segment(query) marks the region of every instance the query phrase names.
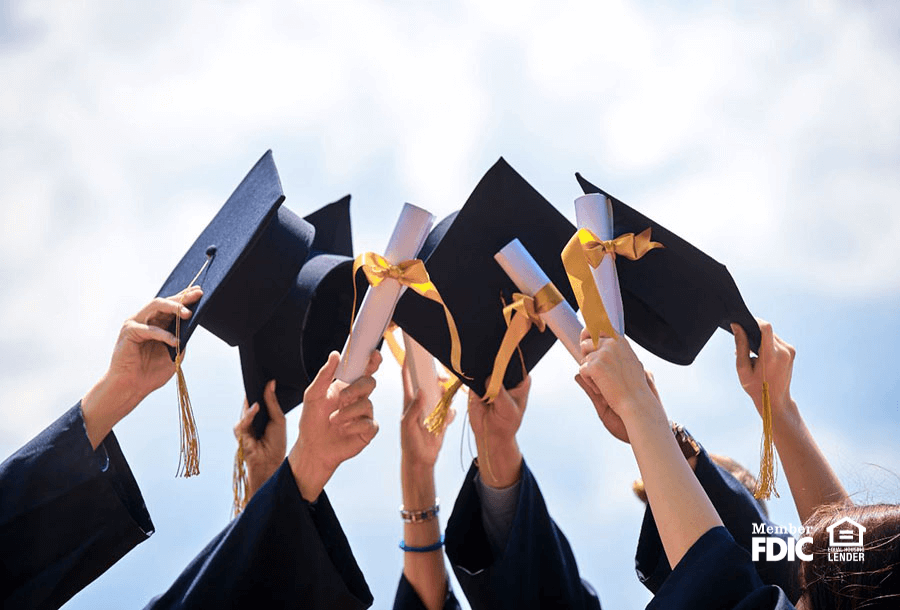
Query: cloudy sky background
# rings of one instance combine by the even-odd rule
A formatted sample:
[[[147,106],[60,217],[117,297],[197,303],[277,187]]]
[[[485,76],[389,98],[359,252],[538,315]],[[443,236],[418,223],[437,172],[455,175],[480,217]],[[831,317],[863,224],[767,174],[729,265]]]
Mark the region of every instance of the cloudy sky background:
[[[152,297],[172,268],[261,153],[273,148],[290,208],[301,215],[350,192],[357,251],[383,249],[402,202],[410,201],[442,217],[460,206],[481,176],[501,154],[573,222],[576,170],[728,265],[752,311],[798,348],[793,391],[808,422],[848,489],[861,501],[900,499],[899,376],[894,363],[898,336],[900,196],[900,9],[892,2],[726,3],[661,7],[649,2],[303,2],[81,2],[0,0],[0,405],[0,454],[8,455],[71,406],[104,371],[121,322]],[[177,403],[172,382],[150,397],[116,429],[158,531],[69,603],[65,608],[138,608],[164,589],[230,517],[232,434],[243,393],[237,352],[203,330],[192,339],[185,369],[201,437],[201,476],[175,480],[178,444]],[[633,551],[642,511],[629,489],[637,471],[629,448],[608,436],[572,378],[575,365],[558,344],[533,372],[534,389],[519,441],[559,524],[570,538],[582,571],[608,608],[642,608],[650,598],[633,575]],[[402,564],[399,517],[399,370],[386,359],[373,400],[382,431],[366,451],[340,469],[327,488],[380,608],[390,607]],[[654,371],[670,416],[685,424],[705,446],[756,468],[761,425],[734,372],[732,336],[719,331],[691,367],[677,367],[642,352],[646,366]],[[459,417],[448,436],[437,476],[445,522],[471,456]],[[798,524],[784,480],[771,507],[778,522]],[[292,444],[298,420],[289,417]]]

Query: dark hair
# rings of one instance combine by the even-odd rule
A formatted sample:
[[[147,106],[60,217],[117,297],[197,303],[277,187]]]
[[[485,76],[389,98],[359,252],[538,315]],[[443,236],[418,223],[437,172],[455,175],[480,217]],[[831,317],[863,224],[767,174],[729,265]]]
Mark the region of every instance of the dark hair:
[[[900,607],[900,505],[881,504],[858,506],[847,503],[822,507],[807,520],[805,525],[811,528],[813,541],[812,549],[813,559],[800,565],[800,578],[809,607],[815,610],[895,609]],[[827,528],[844,518],[849,518],[866,528],[863,537],[864,545],[862,549],[865,557],[860,561],[843,560],[829,556],[830,538]]]

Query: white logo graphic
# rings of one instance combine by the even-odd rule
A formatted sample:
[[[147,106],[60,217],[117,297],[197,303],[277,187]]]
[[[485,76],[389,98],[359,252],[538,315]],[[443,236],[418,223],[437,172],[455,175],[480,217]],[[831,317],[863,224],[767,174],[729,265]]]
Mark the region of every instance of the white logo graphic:
[[[787,528],[762,524],[753,524],[751,543],[751,554],[753,562],[762,561],[772,562],[779,561],[809,561],[813,560],[812,548],[814,543],[811,529],[803,526],[797,527],[791,526]],[[864,562],[864,534],[867,528],[847,516],[826,528],[829,536],[829,547],[827,551],[827,560],[833,562]]]
[[[832,547],[863,547],[863,535],[867,528],[848,517],[846,517],[826,528],[829,535],[829,545]]]

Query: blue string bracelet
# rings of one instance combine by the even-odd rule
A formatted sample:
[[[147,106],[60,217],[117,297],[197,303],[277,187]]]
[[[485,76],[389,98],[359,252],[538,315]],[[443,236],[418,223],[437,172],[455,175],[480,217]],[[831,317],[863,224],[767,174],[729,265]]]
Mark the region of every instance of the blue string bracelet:
[[[407,546],[404,540],[401,540],[398,547],[405,552],[425,553],[438,550],[444,545],[444,537],[442,534],[438,542],[427,546],[418,547]]]

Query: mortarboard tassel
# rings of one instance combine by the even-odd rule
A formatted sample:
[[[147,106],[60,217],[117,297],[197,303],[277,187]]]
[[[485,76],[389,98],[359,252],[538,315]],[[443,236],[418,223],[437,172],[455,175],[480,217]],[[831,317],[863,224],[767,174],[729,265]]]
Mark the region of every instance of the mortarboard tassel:
[[[176,477],[191,477],[199,474],[199,439],[195,420],[182,367],[184,354],[181,350],[180,341],[176,342],[175,370],[180,419],[180,432],[181,442],[178,467],[176,473]],[[207,252],[207,258],[203,265],[182,293],[181,299],[182,303],[186,290],[192,287],[197,279],[207,266],[215,252],[215,248],[209,248]],[[180,316],[176,314],[175,321],[175,337],[180,339]]]
[[[762,403],[763,437],[761,443],[760,471],[756,490],[753,496],[758,500],[769,499],[773,493],[778,498],[780,496],[774,486],[777,478],[777,465],[775,455],[772,408],[768,383],[766,380],[765,365],[761,356],[759,360],[763,368]]]
[[[249,486],[249,481],[244,459],[242,440],[244,436],[238,437],[238,445],[235,456],[233,471],[233,499],[232,518],[236,518],[243,510],[246,506],[248,499],[247,494]]]
[[[452,401],[458,391],[462,386],[462,379],[451,375],[451,378],[442,383],[444,391],[442,396],[429,415],[425,418],[424,423],[427,430],[435,435],[439,434],[444,428]]]
[[[441,398],[424,421],[427,430],[436,436],[444,427],[449,409],[456,394],[462,386],[461,380],[444,367],[445,372],[449,375],[447,379],[441,382],[442,387],[444,391]],[[392,321],[383,335],[395,360],[402,367],[405,361],[405,350],[399,343],[394,335],[397,325]]]

